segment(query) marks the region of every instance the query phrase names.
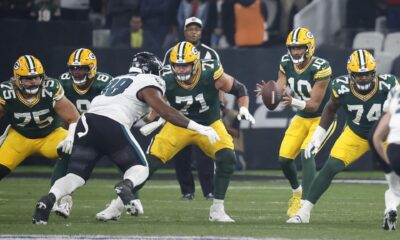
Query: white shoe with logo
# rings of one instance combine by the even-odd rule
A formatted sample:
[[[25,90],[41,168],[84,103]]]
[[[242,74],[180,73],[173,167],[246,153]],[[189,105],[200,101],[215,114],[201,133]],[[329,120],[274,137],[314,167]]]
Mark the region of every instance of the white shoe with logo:
[[[100,212],[96,214],[96,219],[100,221],[107,221],[111,220],[118,221],[124,209],[124,205],[121,199],[119,198],[115,199],[113,199],[110,204],[107,205],[107,208]]]
[[[310,219],[310,214],[308,213],[306,213],[299,211],[296,215],[290,218],[285,222],[288,223],[301,223],[305,224],[309,223]]]
[[[210,208],[210,210],[209,221],[216,222],[236,222],[228,215],[227,215],[224,209],[224,205],[217,205],[213,204]]]
[[[60,200],[54,204],[52,211],[54,211],[57,215],[62,217],[64,218],[68,218],[72,210],[73,202],[71,195],[67,195],[63,197]]]

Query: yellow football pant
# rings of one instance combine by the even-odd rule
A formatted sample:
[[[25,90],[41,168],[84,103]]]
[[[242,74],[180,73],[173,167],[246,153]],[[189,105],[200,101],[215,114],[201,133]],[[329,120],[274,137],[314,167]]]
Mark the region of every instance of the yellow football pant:
[[[280,147],[279,156],[282,158],[291,159],[295,159],[301,150],[304,150],[310,141],[315,131],[318,126],[320,121],[320,117],[310,118],[304,118],[296,115],[292,120],[287,130],[286,131]],[[334,131],[336,127],[336,120],[328,133],[324,143],[331,136]]]
[[[47,136],[43,138],[33,139],[27,138],[20,134],[12,128],[10,128],[7,136],[0,148],[0,164],[1,164],[7,167],[11,170],[13,170],[23,161],[29,156],[36,154],[43,156],[50,159],[54,159],[59,158],[57,151],[57,146],[67,135],[67,130],[60,127]]]
[[[176,126],[168,122],[163,126],[161,130],[154,138],[147,151],[147,152],[154,156],[158,158],[165,163],[169,161],[173,156],[181,150],[188,145],[192,144],[196,144],[205,154],[215,160],[215,153],[224,148],[234,149],[233,140],[231,136],[228,133],[224,125],[220,119],[210,125],[218,134],[221,140],[215,143],[216,144],[211,144],[206,136],[200,134],[192,130],[187,129]]]
[[[362,138],[356,134],[351,130],[349,126],[346,126],[344,130],[335,143],[332,149],[331,148],[330,156],[344,162],[345,166],[347,166],[359,159],[365,153],[370,150],[370,147],[367,139]]]

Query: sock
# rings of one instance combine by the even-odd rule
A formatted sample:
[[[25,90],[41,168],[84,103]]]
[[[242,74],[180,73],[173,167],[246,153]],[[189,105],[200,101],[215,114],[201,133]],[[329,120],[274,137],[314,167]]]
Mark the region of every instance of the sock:
[[[227,190],[229,185],[231,175],[233,174],[235,167],[236,158],[234,153],[232,149],[223,149],[218,151],[215,155],[216,159],[216,170],[214,180],[214,197],[217,199],[224,199]]]
[[[303,200],[305,196],[307,196],[310,186],[316,174],[316,168],[315,161],[314,157],[308,158],[310,159],[305,158],[304,154],[304,150],[301,150],[302,171],[302,181],[303,193],[302,198]]]
[[[85,180],[76,174],[70,173],[63,177],[61,178],[54,183],[49,192],[54,194],[57,201],[64,196],[67,195],[71,194],[73,191],[82,186],[85,184]]]
[[[297,187],[299,188],[293,189],[293,193],[296,193],[303,192],[302,188],[303,190],[302,186]]]
[[[140,165],[136,165],[129,168],[129,169],[125,171],[123,179],[129,179],[133,184],[133,186],[137,186],[143,183],[148,178],[149,174],[149,168],[146,166]]]
[[[135,197],[135,199],[138,199],[139,197],[138,191],[144,186],[146,182],[150,179],[157,169],[164,165],[164,163],[158,158],[157,157],[150,154],[146,154],[146,158],[148,163],[148,171],[149,171],[147,179],[143,182],[141,184],[135,185],[133,190],[132,191],[132,192]]]
[[[304,202],[301,209],[300,210],[301,214],[302,213],[310,214],[312,209],[313,209],[314,205],[314,204],[307,200],[304,200]]]
[[[336,174],[343,170],[345,166],[343,162],[337,159],[330,157],[328,159],[321,170],[312,183],[310,187],[308,195],[306,196],[306,200],[307,200],[313,204],[315,204],[325,191],[327,190]]]
[[[297,189],[300,185],[297,178],[297,168],[294,160],[281,157],[280,156],[279,161],[280,165],[285,177],[289,180],[290,186],[291,184],[292,189]]]
[[[53,169],[53,171],[51,179],[51,186],[53,186],[55,182],[56,181],[61,178],[65,176],[67,174],[69,158],[70,157],[65,154],[61,154],[62,157],[58,160],[57,160]]]

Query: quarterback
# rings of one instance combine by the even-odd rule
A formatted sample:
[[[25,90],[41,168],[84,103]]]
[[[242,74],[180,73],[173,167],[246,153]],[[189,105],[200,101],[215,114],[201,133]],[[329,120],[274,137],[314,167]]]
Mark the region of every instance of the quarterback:
[[[336,113],[341,105],[345,112],[346,122],[346,126],[332,148],[328,159],[312,183],[308,194],[300,210],[292,217],[286,223],[309,223],[311,210],[321,196],[328,188],[335,175],[357,160],[370,149],[368,142],[368,134],[375,122],[380,118],[385,101],[390,90],[398,83],[394,76],[389,74],[381,75],[376,75],[376,62],[372,54],[365,50],[360,49],[355,51],[350,55],[347,65],[348,75],[340,76],[333,80],[332,85],[332,94],[329,101],[323,111],[320,123],[305,151],[306,156],[313,155],[321,145],[328,129],[334,119]]]
[[[29,55],[25,55],[18,58],[14,65],[13,78],[9,81],[4,82],[0,84],[0,117],[7,116],[10,120],[11,124],[1,138],[0,146],[0,179],[2,179],[18,166],[21,162],[29,156],[36,154],[52,159],[60,158],[60,154],[57,151],[58,147],[63,153],[69,153],[74,139],[72,134],[67,134],[67,131],[61,127],[60,117],[69,124],[69,130],[74,131],[79,114],[75,107],[64,95],[64,91],[59,81],[46,76],[44,69],[41,63],[36,57]],[[63,159],[66,154],[62,154]]]
[[[315,40],[313,35],[308,28],[300,27],[291,31],[287,37],[286,44],[288,51],[281,59],[280,68],[277,83],[283,94],[283,105],[294,107],[297,111],[288,128],[282,141],[279,153],[279,161],[283,172],[285,176],[289,181],[293,192],[292,196],[289,200],[287,214],[290,218],[301,208],[301,201],[307,193],[311,183],[316,173],[315,160],[304,156],[304,150],[310,140],[313,133],[318,125],[322,111],[329,98],[330,92],[330,82],[332,71],[328,61],[319,57],[313,56],[315,48]],[[297,171],[294,159],[301,153],[302,171],[302,183],[300,186],[297,176]],[[334,122],[327,132],[326,138],[328,138],[336,126]],[[259,96],[264,81],[257,85],[256,91]],[[294,92],[294,97],[290,96],[289,91]]]
[[[65,92],[65,96],[73,103],[81,114],[85,112],[90,108],[90,104],[94,97],[100,94],[100,93],[112,78],[109,74],[100,72],[97,71],[97,58],[91,50],[83,48],[80,48],[73,51],[68,60],[67,65],[69,71],[62,74],[59,78]],[[72,198],[68,195],[63,198],[57,203],[54,206],[54,211],[59,215],[65,217],[69,217],[72,206]],[[64,176],[67,171],[67,161],[62,160],[57,162],[54,168],[51,183],[52,186],[56,180]]]
[[[219,97],[219,90],[235,95],[240,109],[237,117],[254,123],[254,119],[248,110],[249,100],[246,87],[240,82],[224,72],[219,61],[199,59],[199,52],[191,43],[183,41],[173,47],[170,57],[170,64],[163,68],[162,76],[166,83],[166,96],[171,106],[177,109],[190,119],[199,123],[210,127],[218,133],[220,140],[213,145],[203,136],[197,133],[180,127],[168,122],[164,125],[160,131],[152,140],[147,151],[147,159],[149,163],[149,177],[161,166],[171,160],[174,155],[190,144],[195,144],[208,156],[215,160],[216,167],[214,180],[215,184],[213,204],[210,209],[209,220],[219,222],[235,222],[224,210],[224,200],[231,176],[234,170],[236,159],[233,149],[233,139],[228,133],[221,119]],[[118,219],[121,213],[121,200],[116,199],[107,209],[102,212],[104,219]],[[144,185],[134,188],[134,192],[139,189]]]

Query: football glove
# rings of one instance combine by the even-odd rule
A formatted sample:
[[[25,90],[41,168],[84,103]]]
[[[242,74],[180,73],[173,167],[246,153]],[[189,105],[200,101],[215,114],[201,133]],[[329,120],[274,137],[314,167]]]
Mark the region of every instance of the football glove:
[[[11,127],[10,123],[6,128],[4,132],[0,137],[0,146],[2,145],[8,134],[9,128]]]
[[[140,131],[142,135],[147,136],[153,132],[155,130],[161,126],[165,123],[165,119],[161,118],[158,119],[160,120],[152,122],[145,125],[140,128]]]
[[[255,120],[253,116],[249,113],[248,108],[244,107],[240,107],[239,112],[237,116],[238,121],[239,120],[243,120],[242,119],[246,120],[250,122],[254,125],[255,124]]]
[[[305,158],[310,158],[318,152],[325,138],[326,134],[327,131],[323,128],[319,126],[318,126],[313,135],[309,143],[305,149]]]
[[[213,144],[220,140],[220,138],[217,132],[211,127],[202,125],[190,120],[190,121],[187,128],[197,132],[202,135],[207,136],[210,143]]]
[[[67,137],[62,141],[58,144],[57,148],[60,149],[63,153],[71,155],[72,151],[74,139],[74,136],[77,123],[72,123],[69,125]]]

